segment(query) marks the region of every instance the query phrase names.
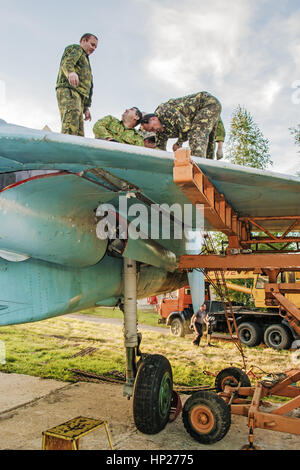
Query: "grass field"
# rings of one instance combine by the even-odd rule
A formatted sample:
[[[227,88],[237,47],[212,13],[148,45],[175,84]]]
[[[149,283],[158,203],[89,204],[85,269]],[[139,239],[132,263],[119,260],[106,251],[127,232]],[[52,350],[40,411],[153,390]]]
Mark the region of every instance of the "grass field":
[[[123,319],[123,315],[122,311],[118,308],[106,308],[102,307],[100,308],[88,309],[81,313],[86,315],[99,317],[104,318],[110,318]],[[138,320],[140,324],[145,324],[151,326],[160,326],[164,327],[166,325],[158,324],[159,315],[150,311],[146,311],[138,310]]]
[[[4,327],[0,328],[0,340],[5,345],[6,355],[6,363],[0,366],[1,372],[24,374],[72,382],[77,380],[69,369],[79,369],[98,374],[104,374],[116,369],[125,373],[125,362],[123,332],[122,325],[100,324],[90,321],[84,321],[67,317],[60,317],[36,323]],[[192,336],[188,335],[182,339],[154,331],[143,331],[143,339],[141,349],[143,353],[156,353],[164,355],[170,360],[173,370],[175,384],[188,386],[207,385],[214,385],[214,377],[206,375],[204,371],[215,373],[229,366],[243,367],[240,354],[234,344],[213,340],[214,347],[209,348],[205,347],[196,348],[191,344]],[[246,359],[247,369],[254,365],[254,372],[263,374],[281,372],[293,368],[290,351],[277,351],[261,347],[255,348],[244,348]],[[91,355],[74,357],[77,353],[89,347],[96,349]],[[84,313],[98,315],[107,315],[107,309],[99,309],[93,313],[89,311]],[[156,318],[156,314],[147,314],[151,323]],[[114,315],[120,315],[115,310]]]

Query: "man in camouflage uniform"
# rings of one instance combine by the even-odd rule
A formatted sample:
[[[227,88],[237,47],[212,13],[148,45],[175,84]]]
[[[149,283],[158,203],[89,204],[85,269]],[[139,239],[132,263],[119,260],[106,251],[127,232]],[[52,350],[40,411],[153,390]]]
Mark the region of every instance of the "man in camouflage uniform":
[[[58,76],[56,86],[57,99],[61,117],[62,125],[62,133],[80,136],[84,136],[84,131],[83,114],[86,120],[91,120],[91,115],[89,110],[92,101],[93,87],[93,78],[90,64],[89,57],[96,49],[98,44],[98,39],[93,35],[88,33],[82,36],[79,45],[75,44],[68,46],[65,50],[62,57]]]
[[[223,158],[223,144],[225,140],[226,134],[225,128],[223,122],[221,118],[220,118],[217,125],[215,137],[215,141],[217,145],[216,157],[218,161],[219,160]]]
[[[123,113],[121,121],[114,117],[109,115],[97,121],[93,128],[93,131],[96,139],[100,139],[122,143],[140,146],[144,146],[144,138],[134,128],[141,122],[142,114],[138,108],[134,107],[128,109]]]
[[[188,139],[192,155],[204,158],[213,158],[214,152],[215,134],[221,111],[221,104],[216,98],[207,92],[203,91],[198,93],[171,100],[158,106],[154,114],[148,114],[143,117],[142,122],[142,128],[147,131],[156,133],[156,144],[159,149],[165,150],[167,142],[169,138],[178,138],[173,147],[174,152],[183,145]]]
[[[222,119],[220,118],[216,125],[216,129],[210,134],[209,139],[207,154],[206,158],[213,159],[215,154],[216,154],[216,159],[219,160],[223,158],[223,142],[224,144],[226,134],[224,125]]]

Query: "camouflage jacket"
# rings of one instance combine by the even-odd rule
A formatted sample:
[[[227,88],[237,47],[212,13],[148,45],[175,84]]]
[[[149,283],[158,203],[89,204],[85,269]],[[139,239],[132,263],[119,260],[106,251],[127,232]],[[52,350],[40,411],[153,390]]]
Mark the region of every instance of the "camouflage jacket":
[[[198,111],[207,103],[212,100],[215,102],[216,98],[206,92],[200,92],[198,93],[175,99],[172,99],[167,102],[160,105],[158,107],[155,111],[155,113],[164,127],[164,131],[156,133],[157,148],[164,150],[166,149],[167,140],[170,138],[178,138],[177,144],[179,145],[188,140],[188,133],[191,129],[192,123]]]
[[[73,44],[75,45],[68,46],[65,50],[62,57],[56,85],[56,89],[60,87],[75,89],[84,99],[84,107],[87,108],[91,106],[93,90],[93,78],[88,54],[84,50],[80,45]],[[68,77],[71,72],[77,72],[79,79],[79,83],[78,87],[71,86],[68,80]]]
[[[128,144],[140,146],[144,146],[144,140],[142,136],[134,129],[126,128],[123,122],[114,117],[109,115],[97,121],[93,128],[93,131],[96,139],[102,139],[106,140],[108,139],[112,139],[118,142]]]
[[[224,125],[222,119],[220,118],[217,125],[215,137],[215,141],[217,142],[221,141],[224,142],[226,135],[226,133]]]

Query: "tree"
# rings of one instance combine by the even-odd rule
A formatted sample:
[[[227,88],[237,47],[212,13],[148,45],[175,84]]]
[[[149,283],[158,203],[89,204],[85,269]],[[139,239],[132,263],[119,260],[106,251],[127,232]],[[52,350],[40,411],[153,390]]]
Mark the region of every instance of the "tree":
[[[294,128],[289,128],[290,131],[294,138],[294,142],[296,145],[300,145],[300,124],[298,124],[298,126]],[[300,176],[300,171],[296,172],[297,177],[298,176]],[[300,153],[300,151],[297,152]]]
[[[269,141],[263,135],[261,131],[251,115],[246,109],[239,105],[233,113],[227,150],[226,151],[226,158],[232,163],[244,166],[262,169],[266,169],[268,166],[273,164],[270,156],[269,147]]]
[[[268,166],[273,164],[270,156],[269,147],[269,141],[265,138],[249,112],[239,104],[233,114],[230,131],[228,144],[226,152],[226,157],[230,162],[244,166],[262,169],[266,169]],[[229,291],[231,300],[240,303],[240,302],[249,307],[253,306],[251,296],[240,292]],[[215,247],[218,252],[222,251],[227,241],[227,237],[221,233],[211,233]],[[235,282],[250,288],[253,281],[249,280],[240,280]]]
[[[294,137],[294,141],[296,145],[300,145],[300,124],[298,124],[298,126],[294,128],[290,128],[288,129],[292,132],[291,133]]]

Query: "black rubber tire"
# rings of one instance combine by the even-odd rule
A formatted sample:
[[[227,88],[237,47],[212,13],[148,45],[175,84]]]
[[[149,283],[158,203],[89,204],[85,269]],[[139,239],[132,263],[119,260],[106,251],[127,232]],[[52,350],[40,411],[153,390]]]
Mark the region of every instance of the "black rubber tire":
[[[225,402],[225,401],[216,394],[210,391],[199,391],[201,392],[194,393],[186,402],[183,408],[182,415],[183,424],[188,433],[197,441],[204,444],[212,444],[224,438],[230,428],[231,422],[231,415],[230,408]]]
[[[253,347],[258,346],[261,342],[263,338],[263,332],[260,326],[254,323],[250,322],[243,322],[245,323],[241,323],[238,327],[238,331],[241,342],[245,345],[249,347]]]
[[[266,329],[264,333],[264,342],[267,346],[276,350],[286,349],[290,348],[292,342],[292,338],[288,328],[283,325],[277,324],[273,324]]]
[[[173,336],[182,337],[186,336],[185,335],[184,327],[183,322],[179,319],[181,318],[175,318],[171,321],[170,326],[170,331]]]
[[[173,382],[172,369],[168,359],[161,355],[148,355],[141,364],[138,370],[134,386],[133,397],[133,414],[135,424],[138,430],[145,434],[155,434],[164,429],[169,420],[173,388]]]
[[[251,387],[251,383],[249,378],[246,373],[242,369],[231,367],[221,370],[216,377],[215,382],[216,393],[223,392],[226,385],[233,386],[231,387],[236,387],[241,380],[241,387]]]

